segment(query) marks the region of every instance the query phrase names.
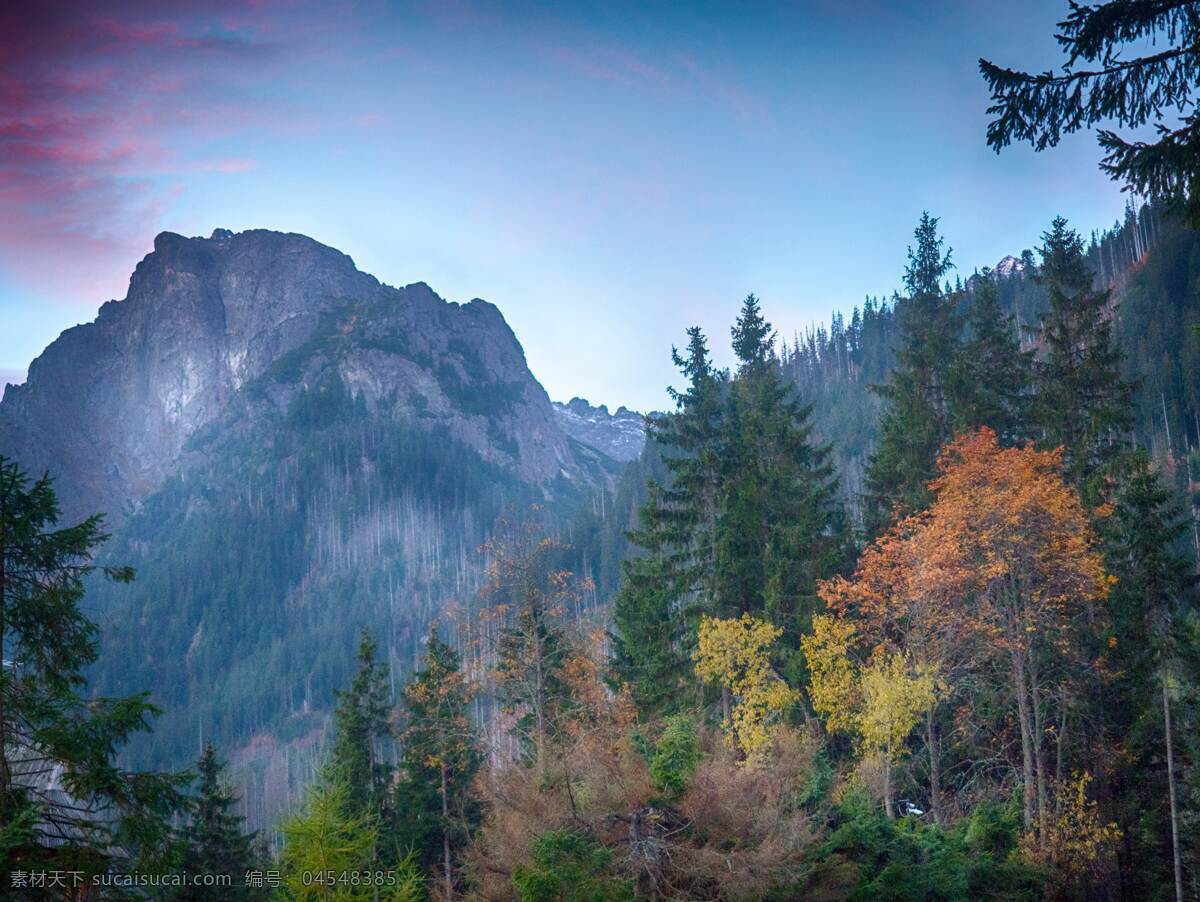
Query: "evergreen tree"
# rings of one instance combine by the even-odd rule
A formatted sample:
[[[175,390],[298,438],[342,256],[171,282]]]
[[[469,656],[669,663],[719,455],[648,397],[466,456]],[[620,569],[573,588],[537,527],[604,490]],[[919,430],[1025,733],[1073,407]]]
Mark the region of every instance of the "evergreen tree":
[[[199,778],[199,796],[194,800],[191,821],[181,832],[184,849],[180,868],[186,875],[227,875],[230,879],[228,886],[191,885],[182,889],[178,898],[196,902],[203,900],[250,899],[251,895],[244,881],[245,874],[254,867],[258,856],[254,847],[257,833],[243,833],[243,818],[232,811],[237,801],[225,785],[225,766],[209,743],[204,749],[197,766]]]
[[[440,638],[433,627],[421,667],[404,691],[406,722],[403,732],[400,777],[395,790],[399,846],[411,850],[422,869],[439,871],[446,898],[452,898],[458,883],[459,858],[482,814],[472,783],[482,761],[475,730],[467,714],[471,691],[460,669],[459,654]]]
[[[659,452],[667,473],[664,481],[649,480],[647,502],[641,507],[638,527],[628,537],[637,550],[623,565],[623,576],[614,604],[613,669],[618,681],[628,686],[642,710],[671,710],[687,703],[684,687],[691,682],[691,656],[700,611],[719,605],[720,582],[717,578],[717,527],[727,466],[726,405],[729,378],[712,366],[705,337],[698,327],[689,328],[686,354],[672,348],[672,359],[688,382],[685,390],[668,389],[677,407],[673,413],[647,418],[648,453]]]
[[[1151,2],[1140,0],[1107,0],[1093,4],[1072,3],[1070,13],[1057,27],[1056,39],[1067,57],[1062,73],[1014,71],[981,59],[978,65],[992,95],[987,141],[997,152],[1012,142],[1028,142],[1038,151],[1057,145],[1062,136],[1109,120],[1126,129],[1158,124],[1158,140],[1126,140],[1107,128],[1098,132],[1099,143],[1106,153],[1100,168],[1144,196],[1171,198],[1182,204],[1193,223],[1200,218],[1200,114],[1184,112],[1194,105],[1193,93],[1200,82],[1200,57],[1194,52],[1200,37],[1200,21],[1190,0]],[[1180,113],[1176,127],[1159,125],[1166,112]]]
[[[1108,291],[1093,289],[1093,276],[1085,258],[1082,239],[1058,216],[1043,236],[1042,263],[1038,277],[1048,290],[1049,310],[1043,318],[1041,336],[1044,352],[1035,364],[1037,395],[1035,414],[1045,447],[1064,446],[1066,472],[1086,503],[1094,505],[1103,500],[1106,481],[1132,426],[1131,401],[1133,387],[1121,378],[1121,351],[1112,339]]]
[[[966,318],[966,335],[955,367],[953,395],[952,426],[955,434],[987,426],[992,428],[1003,443],[1018,444],[1027,436],[1032,379],[1032,352],[1021,351],[1015,317],[1002,311],[995,275],[986,269],[976,278],[971,307]]]
[[[1100,696],[1112,741],[1124,748],[1112,780],[1120,796],[1118,814],[1131,841],[1122,862],[1123,879],[1139,892],[1150,893],[1163,884],[1175,882],[1178,898],[1182,898],[1179,796],[1182,767],[1171,731],[1173,695],[1192,696],[1194,692],[1179,693],[1173,684],[1190,683],[1179,652],[1189,644],[1185,634],[1189,618],[1196,613],[1196,578],[1190,558],[1182,551],[1191,526],[1170,489],[1164,485],[1143,452],[1132,456],[1122,474],[1108,536],[1110,568],[1117,579],[1110,603],[1112,614],[1109,648],[1114,678]],[[1157,850],[1170,849],[1171,872],[1150,866],[1165,859]]]
[[[896,309],[900,324],[902,343],[888,383],[878,389],[884,403],[877,444],[867,467],[864,519],[869,534],[879,533],[895,516],[909,514],[926,506],[931,499],[927,484],[934,477],[937,453],[951,436],[952,417],[951,368],[958,355],[959,324],[953,299],[944,293],[940,281],[952,266],[949,251],[942,252],[943,240],[937,233],[937,219],[924,212],[914,233],[916,248],[909,247],[904,283],[909,296],[897,300]]]
[[[334,716],[335,737],[332,749],[332,765],[345,781],[348,809],[352,814],[376,816],[381,827],[381,844],[390,844],[382,828],[391,821],[387,796],[393,770],[390,756],[393,733],[388,717],[390,709],[387,664],[377,661],[377,643],[367,630],[361,635],[357,658],[358,668],[349,690],[337,692],[337,704]]]
[[[16,463],[0,456],[0,870],[73,869],[87,871],[112,867],[111,852],[119,847],[146,862],[170,841],[168,818],[183,807],[183,776],[126,772],[115,763],[118,750],[133,733],[146,729],[157,711],[145,693],[125,698],[86,698],[84,670],[97,659],[98,628],[80,610],[86,578],[98,569],[110,579],[127,582],[134,578],[131,568],[95,566],[95,551],[107,538],[98,515],[68,527],[58,529],[59,509],[49,475],[31,483]]]
[[[303,810],[283,824],[284,844],[281,857],[282,874],[291,898],[305,902],[324,900],[374,900],[377,888],[369,882],[343,880],[341,875],[362,874],[371,871],[372,858],[378,836],[378,825],[373,816],[351,815],[346,779],[327,766],[308,790]]]
[[[842,544],[841,516],[834,499],[835,487],[828,449],[814,444],[810,422],[811,406],[803,403],[785,377],[774,350],[774,334],[753,294],[747,297],[731,334],[739,365],[729,393],[726,435],[728,476],[722,489],[718,530],[718,590],[711,612],[720,617],[763,613],[786,633],[784,645],[795,649],[817,609],[816,581],[832,574],[841,562]]]

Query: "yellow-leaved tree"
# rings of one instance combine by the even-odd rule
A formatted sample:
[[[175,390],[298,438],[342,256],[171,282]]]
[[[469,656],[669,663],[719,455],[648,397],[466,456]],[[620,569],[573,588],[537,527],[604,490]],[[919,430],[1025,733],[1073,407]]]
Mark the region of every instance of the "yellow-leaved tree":
[[[915,664],[903,654],[879,654],[866,664],[859,664],[854,657],[855,626],[842,619],[825,615],[814,618],[814,632],[801,640],[811,673],[810,695],[814,708],[824,719],[828,730],[854,735],[864,756],[878,758],[883,774],[885,811],[893,816],[892,769],[908,752],[907,738],[936,702],[938,685],[937,674],[931,666]]]
[[[796,694],[774,671],[770,662],[770,650],[783,631],[766,621],[744,614],[739,618],[724,619],[705,616],[701,619],[697,647],[694,657],[697,675],[703,680],[729,690],[735,701],[728,719],[722,725],[728,739],[750,764],[763,763],[772,748],[774,728],[783,714],[796,701]]]

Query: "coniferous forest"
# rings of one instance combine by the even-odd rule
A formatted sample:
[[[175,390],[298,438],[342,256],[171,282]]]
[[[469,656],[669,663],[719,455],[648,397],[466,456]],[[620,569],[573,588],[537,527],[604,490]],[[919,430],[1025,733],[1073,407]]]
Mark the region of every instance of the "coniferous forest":
[[[915,220],[895,293],[834,313],[828,323],[784,328],[768,298],[731,299],[727,332],[679,323],[668,409],[646,414],[643,451],[628,464],[565,440],[543,484],[521,475],[527,386],[491,377],[489,355],[458,337],[430,351],[365,299],[323,313],[309,337],[237,390],[238,404],[187,439],[188,464],[130,509],[76,519],[59,496],[56,477],[0,455],[0,897],[20,899],[305,900],[1123,900],[1200,898],[1200,135],[1189,102],[1200,81],[1200,5],[1114,0],[1070,8],[1060,28],[1064,73],[1030,74],[979,61],[992,101],[988,145],[1027,143],[1049,155],[1066,134],[1099,126],[1104,171],[1132,192],[1123,221],[1093,231],[1058,215],[995,266],[965,269],[933,210]],[[389,354],[429,377],[406,396],[372,377]],[[1184,123],[1135,140],[1117,133],[1157,125],[1179,107]],[[1128,44],[1153,40],[1152,56],[1123,55]]]

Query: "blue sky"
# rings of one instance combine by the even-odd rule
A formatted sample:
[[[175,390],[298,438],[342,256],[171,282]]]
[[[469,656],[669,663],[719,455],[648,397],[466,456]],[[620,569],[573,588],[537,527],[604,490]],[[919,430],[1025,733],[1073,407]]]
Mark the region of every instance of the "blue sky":
[[[450,301],[483,297],[499,305],[525,347],[532,370],[556,400],[578,395],[614,406],[662,407],[673,375],[668,352],[691,323],[705,327],[721,361],[727,361],[728,327],[743,296],[752,290],[785,335],[898,286],[913,226],[924,208],[938,217],[962,273],[1033,245],[1058,212],[1084,232],[1113,223],[1126,199],[1099,171],[1093,135],[1077,135],[1043,155],[1015,147],[998,156],[984,145],[987,95],[975,65],[980,55],[1014,66],[1044,69],[1060,60],[1051,34],[1066,4],[1039,2],[712,4],[314,2],[310,0],[215,1],[54,4],[36,13],[0,12],[0,165],[0,378],[20,379],[30,360],[64,328],[91,319],[101,302],[124,296],[129,274],[161,229],[193,234],[261,227],[302,232],[351,254],[359,267],[394,285],[424,280]]]

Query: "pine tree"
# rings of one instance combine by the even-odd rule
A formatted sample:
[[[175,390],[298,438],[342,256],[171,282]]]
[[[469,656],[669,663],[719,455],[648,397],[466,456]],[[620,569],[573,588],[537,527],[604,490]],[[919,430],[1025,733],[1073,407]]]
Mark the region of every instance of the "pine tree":
[[[1045,350],[1035,364],[1037,392],[1035,415],[1045,447],[1064,446],[1066,473],[1087,504],[1094,506],[1104,499],[1105,486],[1132,426],[1131,401],[1133,387],[1121,378],[1121,351],[1113,340],[1108,309],[1109,291],[1093,289],[1093,276],[1087,264],[1081,237],[1068,227],[1066,219],[1057,217],[1043,237],[1042,262],[1038,277],[1048,290],[1049,310],[1042,320],[1041,339]]]
[[[1002,311],[995,275],[985,269],[975,280],[973,303],[966,317],[966,335],[952,376],[953,386],[952,426],[955,433],[970,431],[983,426],[990,427],[1004,444],[1017,445],[1027,437],[1032,383],[1032,352],[1021,350],[1014,317]]]
[[[387,664],[377,661],[377,643],[367,630],[361,635],[357,658],[358,668],[349,690],[337,692],[337,704],[334,716],[335,737],[332,749],[332,766],[345,779],[348,810],[354,814],[375,816],[382,827],[390,821],[387,796],[393,769],[390,757],[394,732],[388,720],[390,709]],[[387,845],[387,837],[381,834],[381,840]]]
[[[199,778],[198,795],[194,801],[190,823],[181,832],[184,849],[180,870],[189,875],[227,875],[230,879],[228,886],[189,885],[180,891],[179,899],[199,902],[205,900],[248,899],[252,897],[244,879],[245,873],[253,868],[258,857],[255,847],[257,833],[243,833],[243,818],[232,811],[237,802],[225,784],[225,766],[209,743],[204,749],[197,766]]]
[[[677,407],[673,413],[648,418],[648,453],[660,452],[667,479],[649,482],[647,500],[640,510],[638,528],[628,534],[637,551],[624,563],[621,583],[614,601],[613,671],[616,681],[629,687],[640,710],[666,713],[688,703],[696,628],[701,611],[716,605],[720,587],[717,577],[717,527],[720,498],[726,472],[725,412],[728,383],[726,375],[713,367],[704,335],[698,327],[689,328],[686,355],[673,348],[672,358],[688,383],[684,390],[669,389]]]
[[[1125,748],[1113,782],[1125,791],[1120,813],[1128,836],[1141,840],[1156,814],[1158,821],[1147,842],[1132,849],[1133,859],[1126,862],[1129,879],[1151,893],[1160,885],[1149,863],[1154,860],[1157,845],[1170,846],[1177,898],[1182,898],[1179,807],[1177,801],[1180,767],[1171,730],[1173,686],[1188,670],[1180,665],[1188,619],[1197,611],[1196,578],[1190,558],[1182,552],[1191,527],[1176,498],[1152,468],[1144,452],[1132,455],[1122,472],[1113,515],[1109,518],[1107,542],[1110,567],[1117,579],[1112,597],[1109,654],[1114,678],[1101,697],[1111,737]],[[1166,759],[1166,773],[1155,764]]]
[[[1109,120],[1124,128],[1158,125],[1158,140],[1126,140],[1108,128],[1098,131],[1099,144],[1106,153],[1100,168],[1143,196],[1170,198],[1180,203],[1193,223],[1200,219],[1200,119],[1195,111],[1186,114],[1200,79],[1200,59],[1194,51],[1200,36],[1200,23],[1193,4],[1184,0],[1149,2],[1142,0],[1108,0],[1094,4],[1072,3],[1069,15],[1058,25],[1055,37],[1067,58],[1061,73],[1013,71],[980,58],[979,67],[993,98],[986,142],[998,152],[1012,142],[1028,142],[1038,151],[1057,145],[1062,136]],[[1163,116],[1173,110],[1180,115],[1175,127],[1160,124]]]
[[[421,868],[439,870],[446,898],[452,898],[458,881],[459,858],[480,818],[480,804],[472,784],[482,761],[475,730],[467,712],[472,692],[460,670],[459,654],[441,639],[434,626],[431,630],[421,668],[404,691],[405,725],[403,732],[400,776],[395,792],[399,846],[412,852]]]
[[[108,867],[112,850],[120,848],[148,861],[170,842],[169,817],[182,808],[184,776],[126,772],[115,763],[119,748],[135,733],[146,729],[157,711],[145,693],[125,698],[86,698],[84,670],[97,659],[98,628],[79,610],[87,577],[96,571],[113,580],[128,582],[134,577],[130,567],[97,567],[93,556],[107,538],[98,515],[73,526],[57,528],[60,512],[49,475],[31,483],[16,463],[0,456],[0,871],[72,868],[87,871]]]
[[[951,436],[952,417],[951,366],[958,357],[957,341],[960,328],[953,299],[945,294],[939,282],[952,267],[949,251],[942,253],[943,239],[937,234],[937,219],[924,212],[914,233],[917,248],[909,248],[904,283],[909,296],[897,300],[895,311],[900,321],[902,343],[888,383],[877,390],[885,402],[877,444],[867,467],[864,518],[868,533],[878,533],[894,518],[925,508],[931,499],[927,483],[933,478],[938,451]]]
[[[774,350],[774,334],[753,294],[748,296],[731,334],[739,365],[729,395],[726,434],[728,476],[722,489],[718,530],[718,592],[711,612],[721,617],[763,613],[785,632],[784,646],[797,649],[799,636],[808,630],[811,618],[818,609],[815,581],[833,574],[842,559],[841,515],[835,501],[835,486],[828,448],[816,445],[812,437],[811,406],[803,403],[785,377]]]

